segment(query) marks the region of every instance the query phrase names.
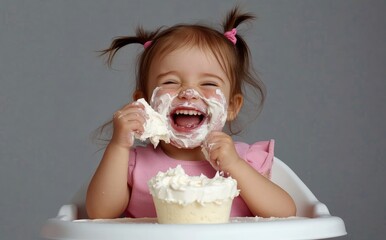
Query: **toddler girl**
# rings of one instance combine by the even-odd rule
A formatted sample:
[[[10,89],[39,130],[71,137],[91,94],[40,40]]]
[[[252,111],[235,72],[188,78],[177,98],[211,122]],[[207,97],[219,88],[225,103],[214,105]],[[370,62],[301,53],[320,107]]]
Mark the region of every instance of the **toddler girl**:
[[[244,84],[254,87],[264,100],[264,88],[262,82],[252,74],[249,59],[249,50],[245,42],[237,32],[238,25],[253,19],[252,15],[241,13],[236,7],[227,15],[222,32],[203,25],[178,25],[148,33],[141,28],[137,30],[136,36],[121,37],[113,41],[110,47],[102,53],[108,55],[108,61],[110,65],[117,51],[129,44],[143,44],[144,49],[140,56],[137,68],[136,90],[133,95],[134,102],[126,105],[115,113],[113,119],[113,134],[100,163],[88,187],[86,206],[89,218],[115,218],[124,214],[128,217],[156,217],[155,209],[147,185],[148,180],[159,172],[181,165],[189,175],[203,174],[212,178],[218,170],[237,180],[240,196],[235,199],[231,211],[231,217],[259,216],[264,217],[285,217],[295,215],[296,209],[292,198],[282,189],[269,180],[274,153],[274,140],[255,143],[251,145],[239,142],[234,142],[230,136],[222,131],[226,121],[230,123],[236,118],[243,104],[243,90]],[[143,126],[152,120],[148,110],[147,101],[157,113],[161,123],[165,124],[167,132],[149,134],[153,144],[134,147],[134,138],[140,138],[149,132]]]

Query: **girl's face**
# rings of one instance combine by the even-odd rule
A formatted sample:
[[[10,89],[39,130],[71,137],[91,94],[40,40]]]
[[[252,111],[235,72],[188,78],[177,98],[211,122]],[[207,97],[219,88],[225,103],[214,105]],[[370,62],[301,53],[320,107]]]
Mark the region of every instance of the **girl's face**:
[[[231,82],[227,75],[213,54],[205,52],[202,49],[195,47],[177,49],[161,58],[154,59],[150,68],[147,90],[148,93],[153,93],[153,95],[147,97],[151,102],[153,108],[158,112],[162,111],[166,114],[170,121],[170,129],[177,138],[171,140],[177,147],[192,148],[199,146],[207,134],[203,128],[209,126],[209,131],[222,129],[226,119],[233,120],[236,116],[242,104],[242,95],[230,96],[231,88]],[[187,138],[189,143],[187,147],[186,141],[180,142],[181,138]],[[165,101],[168,109],[164,112],[165,105]],[[189,139],[197,140],[192,142]]]

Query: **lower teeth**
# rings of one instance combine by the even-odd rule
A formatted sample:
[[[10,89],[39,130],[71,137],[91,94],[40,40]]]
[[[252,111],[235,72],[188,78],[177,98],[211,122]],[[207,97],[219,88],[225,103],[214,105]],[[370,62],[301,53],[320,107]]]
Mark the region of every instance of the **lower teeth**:
[[[178,125],[178,127],[189,128],[193,128],[197,126],[193,124],[188,124],[186,125]]]

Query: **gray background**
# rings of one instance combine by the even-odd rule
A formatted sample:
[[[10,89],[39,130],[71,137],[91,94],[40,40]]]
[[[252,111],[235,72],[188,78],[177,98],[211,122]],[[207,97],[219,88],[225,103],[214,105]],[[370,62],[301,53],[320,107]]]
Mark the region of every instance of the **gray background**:
[[[131,82],[134,78],[132,67],[136,54],[141,51],[141,46],[131,46],[118,55],[113,70],[109,70],[95,52],[106,47],[114,36],[132,34],[139,23],[149,30],[162,25],[170,26],[177,23],[202,21],[216,24],[222,20],[225,12],[234,5],[234,1],[207,0],[203,1],[121,1],[100,0],[96,1],[54,0],[0,0],[0,233],[0,239],[39,239],[39,229],[47,218],[54,217],[62,204],[68,203],[80,185],[88,181],[99,161],[101,153],[90,139],[92,131],[109,119],[114,111],[131,99]],[[386,234],[385,180],[386,135],[386,82],[386,1],[334,1],[330,0],[310,1],[267,1],[240,1],[244,8],[259,15],[259,20],[244,32],[252,52],[254,64],[268,88],[267,102],[261,115],[245,128],[244,134],[237,137],[247,142],[272,138],[276,139],[276,155],[287,163],[302,179],[320,200],[328,206],[332,215],[342,217],[350,235],[338,239],[384,239]]]

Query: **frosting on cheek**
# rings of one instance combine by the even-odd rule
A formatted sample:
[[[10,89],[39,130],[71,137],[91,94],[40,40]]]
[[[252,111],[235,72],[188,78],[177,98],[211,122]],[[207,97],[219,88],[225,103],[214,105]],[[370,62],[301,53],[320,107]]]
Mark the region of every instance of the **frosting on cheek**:
[[[150,103],[151,107],[157,112],[163,116],[168,117],[171,109],[171,105],[172,101],[176,98],[176,94],[175,97],[168,93],[164,94],[159,94],[159,91],[163,88],[157,87],[153,92]]]
[[[218,131],[222,129],[226,121],[227,117],[227,104],[226,99],[224,95],[221,91],[220,89],[216,89],[216,94],[218,98],[219,99],[216,98],[204,99],[208,105],[208,113],[211,117],[208,128],[213,131],[214,130]]]

